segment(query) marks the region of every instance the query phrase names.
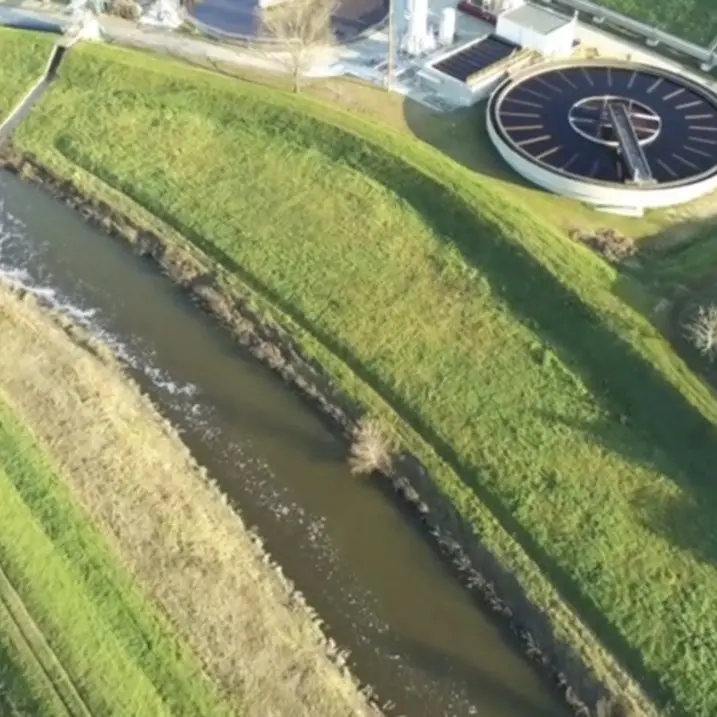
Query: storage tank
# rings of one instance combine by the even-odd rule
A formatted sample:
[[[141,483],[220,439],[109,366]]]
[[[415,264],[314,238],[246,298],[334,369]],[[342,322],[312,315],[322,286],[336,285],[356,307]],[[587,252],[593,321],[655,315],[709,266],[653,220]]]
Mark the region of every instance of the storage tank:
[[[455,7],[447,7],[442,10],[439,31],[439,45],[446,46],[453,44],[456,32],[457,12]]]

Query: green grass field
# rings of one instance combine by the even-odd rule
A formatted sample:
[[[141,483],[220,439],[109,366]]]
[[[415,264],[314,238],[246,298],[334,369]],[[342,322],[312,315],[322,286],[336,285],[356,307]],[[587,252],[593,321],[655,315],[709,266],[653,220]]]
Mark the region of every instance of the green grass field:
[[[717,709],[717,493],[714,489],[716,401],[648,322],[623,299],[640,297],[640,289],[513,202],[501,188],[477,178],[426,146],[329,107],[125,51],[80,47],[69,56],[60,80],[18,133],[18,143],[60,174],[109,196],[113,187],[115,200],[127,208],[140,204],[183,235],[257,293],[353,395],[381,416],[428,464],[441,487],[489,547],[526,583],[534,599],[555,614],[555,595],[524,555],[528,554],[621,660],[676,714],[711,717]],[[556,617],[558,632],[570,630]]]
[[[2,58],[2,83],[0,83],[0,122],[6,115],[30,88],[30,87],[40,76],[48,59],[50,51],[56,38],[40,33],[25,33],[0,29],[0,58]]]
[[[0,714],[35,715],[66,717],[121,716],[228,715],[202,675],[200,664],[175,640],[162,619],[156,616],[118,565],[108,546],[69,497],[52,467],[4,402],[0,402],[0,503],[3,513],[0,529]]]
[[[144,57],[99,48],[72,54],[59,84],[20,132],[19,141],[49,163],[83,168],[145,206],[268,297],[304,329],[307,341],[353,393],[372,403],[401,431],[401,422],[362,386],[369,383],[455,470],[438,473],[443,488],[483,532],[487,528],[475,495],[490,506],[608,643],[667,700],[705,717],[717,708],[717,674],[714,648],[717,637],[717,547],[712,516],[717,498],[710,484],[716,456],[713,430],[697,408],[714,420],[717,406],[645,320],[621,302],[615,273],[427,149],[323,107],[160,63],[150,70]]]
[[[717,8],[711,0],[676,0],[672,3],[665,0],[597,0],[598,4],[629,16],[701,45],[707,45],[717,36]]]

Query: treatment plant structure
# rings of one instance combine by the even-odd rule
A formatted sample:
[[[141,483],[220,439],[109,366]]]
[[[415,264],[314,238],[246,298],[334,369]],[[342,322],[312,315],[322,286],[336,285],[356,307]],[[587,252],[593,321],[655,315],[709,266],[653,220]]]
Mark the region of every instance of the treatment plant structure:
[[[526,180],[548,190],[615,213],[641,215],[645,210],[688,202],[717,189],[717,96],[703,81],[657,60],[652,65],[649,54],[639,61],[591,57],[582,49],[578,12],[569,16],[545,6],[519,0],[485,0],[480,6],[469,0],[460,0],[456,6],[439,6],[440,22],[431,27],[425,0],[411,0],[399,47],[412,60],[413,76],[436,97],[436,106],[468,106],[487,99],[486,121],[488,136],[505,162]],[[458,23],[449,13],[459,11]]]
[[[638,214],[647,209],[685,203],[717,188],[717,97],[705,87],[662,69],[646,65],[597,59],[566,61],[533,67],[510,78],[492,96],[487,107],[487,127],[490,138],[505,161],[518,173],[540,187],[611,211]]]
[[[588,57],[594,36],[582,48],[586,30],[575,11],[572,16],[526,0],[338,0],[332,19],[334,35],[345,43],[370,47],[346,52],[368,55],[369,79],[402,83],[405,92],[439,110],[487,101],[486,124],[488,136],[505,162],[526,180],[545,189],[612,212],[639,215],[647,209],[683,204],[717,189],[717,95],[699,78],[646,53],[641,61]],[[256,39],[261,9],[290,0],[204,0],[192,5],[188,15],[202,30],[221,37]],[[397,53],[395,64],[388,61],[375,29],[386,21],[390,6],[393,10],[392,22],[387,23]],[[155,0],[146,20],[166,19],[177,0]],[[70,0],[75,15],[85,17],[88,0]],[[632,56],[632,48],[620,45],[623,57]],[[564,5],[578,0],[559,0]],[[381,75],[381,68],[393,76]]]

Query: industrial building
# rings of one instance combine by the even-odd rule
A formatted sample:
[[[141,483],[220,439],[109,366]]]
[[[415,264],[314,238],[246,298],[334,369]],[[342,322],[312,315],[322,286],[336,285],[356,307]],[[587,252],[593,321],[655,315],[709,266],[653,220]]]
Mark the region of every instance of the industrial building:
[[[515,71],[548,57],[565,57],[570,55],[576,43],[576,17],[567,17],[553,10],[519,0],[495,0],[479,6],[467,0],[458,3],[457,11],[475,23],[476,32],[461,43],[460,31],[456,30],[456,9],[448,6],[442,10],[439,26],[435,30],[430,27],[426,0],[411,0],[401,46],[402,50],[420,62],[419,77],[437,92],[449,96],[454,103],[469,105],[487,97],[507,76],[509,71]]]
[[[530,4],[526,4],[498,14],[496,21],[495,35],[518,46],[536,51],[543,57],[562,57],[571,55],[576,37],[575,27],[578,15],[568,18],[549,9]]]

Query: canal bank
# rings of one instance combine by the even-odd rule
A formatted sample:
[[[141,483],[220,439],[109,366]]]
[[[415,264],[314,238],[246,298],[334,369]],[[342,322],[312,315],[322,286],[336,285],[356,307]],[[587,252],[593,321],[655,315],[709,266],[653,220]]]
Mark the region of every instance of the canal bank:
[[[326,640],[313,613],[219,491],[192,459],[175,430],[141,394],[107,346],[68,317],[68,307],[48,311],[47,298],[0,281],[0,406],[2,505],[0,532],[0,640],[3,650],[2,715],[171,715],[175,717],[222,717],[276,714],[303,717],[380,717],[344,666],[343,652]],[[24,679],[7,679],[14,666]],[[61,565],[69,569],[69,580],[62,580]],[[5,243],[7,224],[2,222],[1,244]]]
[[[423,716],[478,714],[497,717],[554,717],[565,710],[545,689],[532,667],[515,653],[516,645],[503,629],[496,629],[447,570],[433,543],[425,541],[416,529],[415,513],[407,513],[383,482],[352,479],[345,464],[346,444],[293,395],[216,327],[152,267],[79,220],[77,215],[37,190],[4,176],[1,183],[8,229],[1,256],[6,272],[60,306],[81,308],[73,314],[109,342],[162,412],[180,431],[193,454],[232,499],[249,525],[256,525],[270,552],[325,622],[329,636],[350,652],[349,665],[362,682],[374,686],[381,701],[393,700],[396,714]],[[161,264],[167,274],[183,266],[184,288],[206,300],[209,277],[188,284],[193,264],[189,255],[169,261],[172,250],[168,245]],[[277,355],[249,331],[246,315],[242,326],[249,345],[271,363]],[[143,253],[160,251],[146,232],[136,233]],[[90,204],[74,207],[90,218]],[[110,216],[103,225],[112,231]]]
[[[184,244],[168,230],[166,235],[148,229],[147,223],[115,211],[109,203],[86,196],[70,183],[58,180],[28,157],[17,155],[4,159],[5,167],[40,185],[108,232],[129,242],[140,255],[150,257],[178,285],[231,330],[235,339],[312,402],[345,436],[349,435],[361,411],[333,388],[330,381],[317,366],[306,360],[291,338],[273,322],[265,319],[266,308],[259,297],[249,289],[243,292],[219,270],[198,253]],[[602,664],[587,665],[583,657],[555,636],[552,623],[554,617],[534,607],[526,597],[519,582],[502,568],[500,561],[482,546],[469,526],[463,523],[450,503],[442,496],[425,469],[415,457],[405,454],[399,458],[392,483],[412,511],[411,522],[420,521],[433,541],[461,575],[462,580],[489,610],[498,616],[501,624],[542,673],[549,676],[575,712],[585,713],[586,705],[595,706],[607,695],[629,696],[637,703],[641,702],[636,689],[614,664],[607,653],[601,654]],[[575,621],[574,626],[579,633],[583,628]]]

